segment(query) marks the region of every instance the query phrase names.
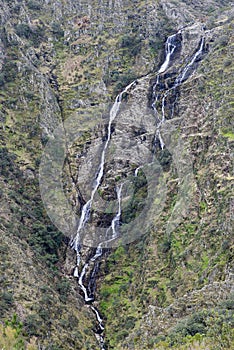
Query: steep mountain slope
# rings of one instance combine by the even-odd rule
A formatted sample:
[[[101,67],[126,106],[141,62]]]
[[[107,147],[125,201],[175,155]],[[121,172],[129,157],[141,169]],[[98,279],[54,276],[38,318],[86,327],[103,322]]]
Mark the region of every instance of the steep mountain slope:
[[[133,202],[129,205],[124,202],[121,219],[122,225],[129,223],[142,212],[147,194],[144,168],[134,177],[136,167],[151,160],[153,154],[156,161],[156,172],[160,179],[153,198],[162,200],[148,216],[143,232],[129,240],[127,245],[122,245],[100,257],[95,302],[104,320],[105,349],[164,349],[168,348],[229,349],[233,346],[231,293],[233,292],[232,269],[233,238],[232,233],[232,205],[233,87],[233,3],[229,1],[94,1],[13,1],[1,0],[0,58],[1,184],[1,302],[2,322],[14,318],[7,333],[0,329],[0,346],[9,338],[9,349],[13,348],[11,336],[15,329],[21,333],[16,349],[25,349],[31,337],[32,349],[100,349],[95,333],[99,331],[95,315],[83,300],[83,294],[72,274],[76,258],[68,243],[72,234],[61,232],[53,225],[48,217],[40,196],[38,173],[42,152],[56,127],[70,118],[85,126],[85,132],[68,150],[63,176],[64,191],[77,214],[89,196],[100,159],[100,148],[105,140],[110,108],[117,94],[136,78],[137,84],[123,98],[123,103],[111,130],[111,142],[106,158],[103,180],[99,189],[100,198],[105,199],[104,214],[94,214],[92,218],[96,227],[107,227],[111,222],[109,200],[116,198],[115,187],[130,176],[135,187]],[[176,33],[181,28],[181,45],[157,84],[157,72],[165,59],[164,46],[168,36]],[[190,62],[201,43],[201,37],[205,38],[204,51],[197,61],[193,70],[178,88],[170,90],[184,66]],[[157,119],[152,107],[155,85],[159,92],[156,110],[165,113],[165,122],[160,127],[160,132],[166,148],[161,149],[159,138],[153,139],[157,128]],[[81,266],[94,252],[86,247],[81,254]],[[88,274],[83,283],[88,283]],[[122,193],[128,198],[128,191]]]

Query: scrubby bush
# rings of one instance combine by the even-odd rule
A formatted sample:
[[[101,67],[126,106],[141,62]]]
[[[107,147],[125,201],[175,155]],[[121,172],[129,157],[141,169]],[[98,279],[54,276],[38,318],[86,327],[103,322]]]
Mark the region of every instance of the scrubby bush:
[[[6,310],[10,310],[9,309],[13,304],[13,294],[6,291],[4,291],[0,293],[0,312],[2,316]]]
[[[34,0],[29,0],[27,5],[29,9],[34,10],[40,10],[41,6],[39,2]]]
[[[59,38],[63,37],[64,36],[64,32],[59,23],[53,22],[51,26],[51,27],[53,34],[54,34]]]
[[[28,335],[33,336],[37,336],[39,335],[42,322],[38,315],[34,314],[30,314],[25,321],[24,327]]]
[[[29,38],[32,33],[31,29],[30,29],[29,25],[28,25],[24,23],[20,23],[22,24],[18,24],[16,28],[16,34],[21,37],[28,38]]]
[[[21,23],[16,26],[16,34],[21,37],[27,39],[31,41],[31,44],[35,46],[36,47],[38,47],[41,42],[43,41],[44,37],[44,27],[41,25],[37,26],[37,27],[32,29],[29,25],[25,23]]]
[[[12,319],[12,321],[7,321],[4,325],[0,323],[0,349],[9,350],[37,350],[38,348],[36,342],[36,338],[32,338],[28,343],[23,335],[22,330],[22,325],[18,320],[16,315],[14,315]]]
[[[121,39],[120,47],[123,49],[127,50],[127,54],[128,53],[130,57],[133,56],[135,56],[140,52],[141,48],[141,41],[139,37],[140,36],[129,34],[131,35],[124,35]]]

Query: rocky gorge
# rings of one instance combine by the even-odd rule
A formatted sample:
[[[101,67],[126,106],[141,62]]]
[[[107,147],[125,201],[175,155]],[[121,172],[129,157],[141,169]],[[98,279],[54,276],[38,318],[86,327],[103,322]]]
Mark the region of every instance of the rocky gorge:
[[[233,345],[233,234],[232,230],[233,208],[232,196],[233,96],[233,3],[229,1],[94,1],[3,1],[1,5],[0,63],[1,109],[1,262],[1,309],[0,346],[6,349],[56,350],[67,349],[231,349]]]

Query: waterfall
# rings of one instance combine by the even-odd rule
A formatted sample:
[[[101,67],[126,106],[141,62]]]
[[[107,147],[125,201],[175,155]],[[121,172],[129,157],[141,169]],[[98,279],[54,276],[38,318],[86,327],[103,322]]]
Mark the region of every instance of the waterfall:
[[[184,68],[180,74],[178,76],[175,81],[174,88],[181,84],[191,75],[189,72],[189,71],[193,69],[194,64],[200,59],[204,51],[205,39],[206,38],[202,37],[198,50],[196,51],[191,60]]]
[[[173,55],[177,47],[177,37],[181,32],[182,31],[178,31],[178,32],[168,37],[165,46],[165,59],[163,63],[158,71],[157,78],[156,82],[153,87],[153,101],[152,105],[151,105],[157,118],[157,124],[154,143],[155,143],[158,138],[159,140],[161,149],[164,149],[165,144],[164,144],[160,131],[160,129],[165,120],[164,102],[163,104],[162,102],[162,111],[161,115],[158,113],[156,105],[160,97],[160,96],[157,92],[157,88],[160,87],[160,74],[165,72],[169,66]],[[164,97],[164,101],[165,99],[167,97]]]
[[[107,137],[104,147],[102,151],[99,165],[97,175],[94,181],[93,187],[90,198],[82,208],[81,216],[79,222],[76,234],[71,241],[70,246],[76,251],[77,257],[76,265],[74,271],[73,276],[78,279],[78,283],[84,295],[85,302],[91,304],[94,302],[94,288],[96,277],[98,270],[97,260],[102,256],[104,246],[117,238],[119,232],[118,230],[120,222],[121,212],[121,195],[123,184],[117,186],[116,193],[117,191],[118,208],[117,212],[112,221],[110,226],[106,232],[106,240],[100,243],[96,249],[94,256],[85,263],[79,276],[79,268],[81,257],[80,258],[81,244],[81,239],[80,235],[81,231],[85,226],[89,219],[93,201],[95,194],[97,191],[103,178],[106,152],[111,138],[111,126],[119,111],[123,96],[126,93],[137,83],[133,81],[117,96],[109,114],[109,119]],[[100,350],[105,350],[104,341],[102,334],[104,330],[103,321],[97,309],[92,304],[90,307],[95,314],[99,327],[99,331],[96,335],[100,345]],[[85,286],[84,282],[84,278],[88,279],[87,274],[91,267],[91,265],[94,265],[93,269],[89,278],[88,287]],[[111,238],[107,237],[111,231]]]
[[[170,91],[174,90],[187,80],[194,70],[195,68],[195,64],[201,59],[204,52],[205,44],[205,39],[206,38],[202,37],[197,51],[194,53],[189,61],[181,71],[176,78],[173,84],[173,86],[165,91],[161,99],[161,113],[158,113],[157,107],[156,105],[161,96],[160,90],[160,74],[165,72],[165,71],[169,66],[171,59],[172,55],[176,49],[176,36],[182,31],[180,31],[175,34],[171,36],[167,39],[165,47],[165,51],[166,57],[164,62],[158,71],[157,76],[156,82],[153,86],[153,95],[152,93],[153,101],[152,106],[154,113],[157,118],[157,123],[155,135],[154,140],[154,145],[158,139],[160,144],[160,148],[163,150],[165,145],[160,131],[162,126],[166,119],[165,114],[166,100],[170,92]],[[174,110],[174,104],[172,107],[172,114]]]
[[[93,288],[97,271],[97,267],[96,263],[97,259],[101,257],[103,253],[103,245],[109,243],[117,238],[118,234],[118,228],[121,215],[121,194],[123,183],[117,189],[118,209],[117,213],[113,219],[110,226],[107,231],[107,236],[111,229],[112,233],[111,238],[106,241],[99,244],[94,255],[83,267],[79,277],[79,272],[81,244],[81,239],[80,235],[81,231],[85,226],[89,219],[93,200],[102,180],[104,173],[104,168],[106,152],[111,138],[111,126],[119,111],[123,96],[126,93],[137,83],[133,81],[117,96],[113,105],[110,111],[107,135],[107,138],[102,152],[97,174],[94,183],[90,198],[83,207],[77,230],[76,235],[72,240],[70,244],[71,248],[76,251],[77,257],[76,266],[73,273],[74,277],[78,278],[78,283],[84,295],[84,299],[86,303],[91,303],[94,301]],[[91,263],[95,264],[88,284],[88,289],[84,284],[83,279],[85,278]],[[104,329],[100,315],[97,309],[92,306],[91,307],[95,314],[99,325],[100,332],[103,333]],[[96,335],[99,340],[101,350],[105,349],[103,336],[97,333]]]
[[[109,119],[107,133],[107,137],[102,151],[98,168],[97,174],[94,180],[92,191],[89,199],[82,208],[81,215],[75,237],[71,241],[71,247],[76,251],[77,257],[76,265],[74,271],[74,275],[78,280],[78,284],[83,293],[85,302],[95,315],[98,323],[98,330],[95,334],[99,342],[101,350],[105,350],[103,331],[104,332],[103,320],[97,308],[93,306],[95,290],[95,283],[97,274],[99,269],[100,259],[103,254],[103,250],[108,247],[111,242],[117,239],[119,235],[119,231],[121,215],[121,205],[122,191],[124,183],[117,186],[116,190],[118,205],[117,211],[112,220],[110,225],[106,231],[105,239],[98,245],[93,256],[86,261],[79,274],[80,257],[80,253],[82,245],[82,241],[81,232],[90,218],[94,197],[103,179],[106,154],[111,137],[111,130],[112,124],[118,114],[124,94],[128,92],[137,82],[133,81],[117,96],[109,114]],[[166,119],[165,107],[167,98],[171,90],[175,90],[179,86],[186,81],[193,71],[196,63],[200,60],[204,51],[205,39],[201,39],[198,50],[194,53],[189,61],[177,76],[172,86],[162,93],[161,83],[160,79],[162,75],[169,67],[177,48],[180,43],[177,38],[181,31],[168,37],[165,46],[165,59],[158,71],[156,81],[153,87],[153,101],[152,106],[156,119],[157,123],[155,135],[155,141],[159,139],[161,150],[165,145],[160,131],[162,126]],[[157,107],[158,100],[161,100],[161,109],[159,114]],[[135,169],[134,176],[137,177],[141,165]]]
[[[137,177],[140,169],[143,167],[141,166],[140,166],[136,168],[134,173],[134,177]]]
[[[157,93],[157,88],[160,84],[159,75],[164,72],[168,68],[171,61],[171,59],[175,50],[177,47],[176,42],[178,41],[176,40],[177,36],[182,32],[180,31],[178,31],[178,32],[168,37],[168,38],[165,45],[165,59],[163,63],[158,71],[157,79],[156,82],[153,87],[153,100],[152,107],[154,110],[157,115],[157,113],[156,104],[158,100],[159,96]]]
[[[179,32],[168,37],[167,42],[166,40],[165,51],[165,55],[166,55],[164,63],[163,63],[158,72],[158,74],[160,74],[164,72],[168,67],[171,60],[171,58],[176,48],[176,37],[180,32],[179,30]]]
[[[85,287],[83,283],[83,279],[86,273],[86,271],[89,266],[89,265],[90,264],[86,263],[83,268],[79,278],[78,281],[78,283],[82,290],[84,294],[85,303],[86,302],[94,301],[93,300],[93,298],[88,296],[87,288]]]
[[[107,233],[106,235],[107,237],[110,231],[112,232],[111,236],[112,237],[107,240],[100,243],[96,249],[95,255],[83,266],[80,276],[79,277],[78,268],[76,265],[74,272],[74,277],[78,277],[78,283],[82,290],[84,294],[85,302],[89,302],[94,300],[94,297],[89,296],[87,289],[84,285],[83,282],[83,278],[85,277],[87,269],[89,268],[91,263],[95,263],[98,258],[102,256],[104,246],[117,238],[119,233],[118,228],[120,223],[121,211],[121,195],[123,184],[123,183],[119,186],[117,186],[116,193],[117,191],[118,206],[118,210],[116,214],[112,220],[110,227],[107,229]],[[93,272],[90,278],[94,278]],[[93,271],[94,272],[95,270],[95,265]],[[91,289],[90,292],[92,292]]]
[[[122,100],[123,95],[137,83],[134,81],[128,85],[116,98],[114,103],[110,111],[110,116],[108,126],[108,130],[107,139],[105,143],[104,148],[102,152],[100,161],[99,168],[96,179],[95,179],[93,188],[90,199],[87,202],[83,207],[76,235],[72,240],[70,244],[72,249],[76,250],[77,256],[77,267],[80,263],[80,258],[81,240],[80,233],[83,228],[88,221],[90,216],[90,213],[94,196],[98,189],[102,180],[104,171],[105,157],[106,153],[111,137],[111,127],[113,122],[119,111]]]
[[[108,237],[110,231],[112,232],[111,237],[107,240],[100,243],[96,249],[94,256],[86,262],[82,269],[80,276],[79,275],[78,266],[75,267],[74,273],[74,277],[78,277],[78,283],[84,295],[85,302],[91,304],[94,300],[94,285],[96,277],[98,270],[97,260],[102,256],[103,252],[103,247],[105,247],[105,244],[109,243],[117,238],[119,233],[118,229],[120,224],[121,212],[121,197],[122,189],[124,184],[122,182],[116,189],[118,204],[118,209],[116,214],[112,220],[110,227],[107,229],[106,236]],[[98,323],[99,329],[98,333],[95,334],[99,342],[101,350],[105,350],[104,341],[102,334],[104,331],[103,321],[100,315],[98,310],[92,305],[90,305],[91,310],[93,311],[96,317]],[[86,276],[87,272],[92,264],[94,264],[93,269],[89,278],[88,287],[85,286],[83,280]]]

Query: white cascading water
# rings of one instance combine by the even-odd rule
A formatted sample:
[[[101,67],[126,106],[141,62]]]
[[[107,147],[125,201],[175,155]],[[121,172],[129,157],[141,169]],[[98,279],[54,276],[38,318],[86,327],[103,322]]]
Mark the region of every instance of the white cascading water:
[[[180,32],[177,33],[172,35],[168,37],[167,41],[166,42],[165,53],[166,55],[164,63],[163,63],[158,72],[158,74],[160,74],[164,72],[168,67],[172,56],[176,48],[176,44],[175,43],[176,37]]]
[[[87,203],[83,206],[81,216],[78,227],[76,235],[71,242],[71,248],[75,250],[77,254],[77,268],[80,263],[80,256],[81,242],[80,233],[89,219],[93,200],[94,196],[98,189],[100,184],[103,177],[104,168],[106,151],[108,147],[111,136],[111,126],[113,122],[119,111],[123,96],[131,87],[135,85],[136,81],[134,81],[126,87],[116,98],[114,103],[110,111],[110,116],[108,126],[108,133],[104,148],[101,155],[101,159],[97,176],[95,180],[93,189],[90,198]]]
[[[193,56],[191,60],[184,68],[181,73],[182,74],[179,74],[175,81],[174,87],[173,88],[177,87],[179,85],[189,77],[187,76],[186,78],[186,76],[190,69],[192,69],[194,64],[202,55],[204,51],[205,42],[205,38],[203,37],[202,37],[200,45],[198,50]]]
[[[143,167],[141,166],[140,166],[136,168],[134,173],[134,177],[137,177],[140,169]]]
[[[109,243],[117,238],[118,234],[118,228],[121,215],[121,193],[123,185],[122,183],[117,189],[118,209],[117,213],[113,219],[110,226],[107,231],[107,235],[112,230],[111,238],[105,241],[100,243],[96,249],[95,255],[84,265],[79,276],[79,272],[81,243],[80,231],[84,228],[90,217],[90,213],[94,197],[100,185],[104,172],[105,157],[106,153],[111,137],[111,126],[119,111],[123,96],[126,93],[136,84],[136,81],[133,81],[117,96],[113,105],[110,111],[109,118],[107,138],[102,153],[98,171],[91,194],[90,198],[84,206],[83,206],[79,223],[76,235],[72,240],[70,244],[72,249],[76,250],[77,257],[76,266],[73,273],[74,277],[78,278],[78,283],[80,287],[84,294],[84,298],[85,302],[90,303],[94,302],[94,295],[89,295],[88,290],[84,284],[83,280],[86,276],[86,271],[90,268],[90,264],[95,262],[98,258],[102,256],[103,250],[104,245]],[[101,334],[103,333],[104,329],[102,322],[103,322],[101,317],[97,309],[91,304],[91,308],[95,314],[99,325],[100,332],[96,336],[100,344],[100,349],[105,350],[104,344],[104,340]],[[91,277],[93,279],[95,279],[96,269],[95,271],[95,265]]]
[[[101,318],[99,313],[97,309],[93,306],[90,307],[95,314],[96,316],[96,318],[99,324],[101,334],[95,333],[96,337],[99,342],[100,346],[100,350],[106,350],[105,348],[104,339],[102,335],[102,334],[104,330],[104,328],[102,324],[103,322],[102,318]]]
[[[161,130],[162,125],[165,121],[165,111],[166,101],[167,97],[171,90],[175,90],[179,86],[185,81],[187,80],[191,73],[190,73],[193,69],[195,63],[199,60],[202,55],[204,51],[205,39],[206,38],[202,37],[201,42],[198,49],[192,57],[191,61],[185,66],[175,80],[173,86],[165,91],[162,98],[161,114],[158,113],[156,106],[157,101],[158,101],[160,96],[157,92],[157,87],[159,86],[160,82],[159,74],[163,73],[169,66],[172,55],[176,48],[175,38],[181,31],[169,37],[167,41],[165,50],[166,58],[159,70],[158,73],[156,82],[153,87],[153,100],[152,107],[156,116],[157,116],[158,121],[155,136],[155,141],[159,139],[161,149],[163,150],[165,145],[161,135],[160,128]],[[173,48],[170,52],[168,46]],[[170,41],[174,42],[169,46]]]
[[[95,255],[86,263],[82,269],[80,276],[79,277],[77,265],[74,272],[74,276],[78,278],[78,283],[80,287],[84,294],[85,302],[90,303],[94,301],[94,297],[89,295],[88,290],[84,284],[83,279],[85,276],[87,271],[91,264],[95,262],[98,258],[102,256],[103,246],[104,246],[117,238],[119,233],[118,228],[120,223],[121,211],[121,195],[123,184],[122,184],[116,188],[118,203],[118,210],[112,221],[110,226],[107,230],[108,236],[111,229],[112,230],[112,234],[110,239],[106,241],[100,243],[96,249]],[[103,321],[97,309],[92,305],[90,307],[95,314],[99,327],[100,332],[95,334],[100,344],[100,349],[105,350],[104,343],[104,339],[102,335],[104,330]],[[91,279],[96,277],[91,274]],[[96,273],[95,266],[93,272]]]
[[[168,38],[165,45],[165,60],[158,71],[157,79],[156,82],[153,87],[153,100],[152,107],[156,116],[158,120],[155,137],[155,141],[158,137],[159,140],[161,149],[165,149],[164,148],[165,145],[161,136],[160,129],[165,120],[165,113],[162,113],[161,117],[159,114],[158,115],[156,104],[159,98],[159,96],[157,93],[157,87],[158,87],[160,83],[159,79],[159,74],[164,73],[169,66],[173,54],[176,48],[176,39],[177,35],[181,33],[180,31],[178,32],[168,37]]]
[[[83,283],[83,279],[85,276],[87,268],[88,270],[89,265],[90,264],[86,263],[83,268],[80,275],[78,282],[78,283],[82,290],[84,294],[85,302],[88,302],[93,301],[93,298],[88,296],[87,288],[86,288]]]
[[[154,100],[152,104],[152,108],[154,109],[155,113],[157,113],[156,104],[158,100],[158,95],[156,92],[157,87],[159,84],[159,74],[160,74],[166,71],[166,70],[169,66],[171,59],[172,56],[176,48],[176,39],[177,35],[181,33],[181,31],[178,32],[168,37],[168,38],[165,45],[165,60],[158,71],[157,79],[156,82],[153,87],[153,98]]]
[[[90,277],[90,281],[95,279],[98,268],[96,264],[98,260],[103,254],[103,248],[107,247],[111,242],[117,238],[119,233],[118,228],[120,224],[121,210],[121,196],[123,185],[123,183],[117,187],[118,210],[106,232],[106,240],[100,243],[96,249],[94,256],[84,265],[79,276],[81,241],[80,233],[90,218],[90,214],[95,194],[99,187],[104,174],[104,168],[106,152],[111,138],[111,126],[119,111],[123,95],[129,91],[137,82],[133,81],[117,96],[110,112],[107,137],[102,153],[98,171],[90,198],[83,207],[76,235],[71,242],[71,247],[76,251],[77,257],[77,263],[74,272],[74,277],[78,278],[78,283],[84,295],[85,302],[90,303],[89,306],[96,316],[99,327],[99,331],[96,335],[100,345],[100,350],[105,350],[104,339],[102,335],[104,330],[103,321],[97,309],[91,304],[94,300],[93,291],[90,282],[88,287],[85,286],[83,281],[86,276],[87,271],[90,270],[90,266],[94,263],[94,267]],[[153,87],[153,100],[152,107],[156,116],[158,121],[156,130],[155,139],[159,139],[161,149],[163,149],[165,145],[161,136],[160,129],[165,120],[165,109],[166,99],[170,91],[184,82],[189,76],[189,71],[193,69],[194,63],[199,59],[203,52],[205,40],[202,38],[200,46],[198,50],[193,56],[191,60],[183,69],[176,79],[173,86],[164,92],[162,99],[162,106],[160,116],[156,105],[160,97],[160,93],[157,93],[157,88],[160,92],[160,74],[164,73],[168,68],[171,62],[172,56],[176,49],[176,38],[180,31],[175,34],[169,36],[166,42],[165,53],[165,60],[158,71],[157,80]],[[134,176],[137,177],[141,165],[135,171]]]
[[[86,272],[89,267],[91,262],[95,262],[98,258],[102,256],[103,251],[103,247],[108,244],[112,241],[116,239],[118,235],[118,228],[120,220],[121,214],[121,193],[123,185],[122,183],[119,187],[118,185],[116,192],[117,192],[118,206],[118,210],[115,216],[112,221],[110,226],[107,230],[107,235],[111,231],[112,231],[111,238],[105,241],[100,243],[96,249],[95,255],[90,259],[89,263],[86,263],[83,267],[80,275],[80,277],[78,273],[78,269],[77,265],[74,272],[74,276],[79,278],[78,283],[82,290],[84,294],[85,302],[89,302],[94,300],[94,298],[89,296],[87,289],[84,285],[83,283],[83,279],[85,276]]]

